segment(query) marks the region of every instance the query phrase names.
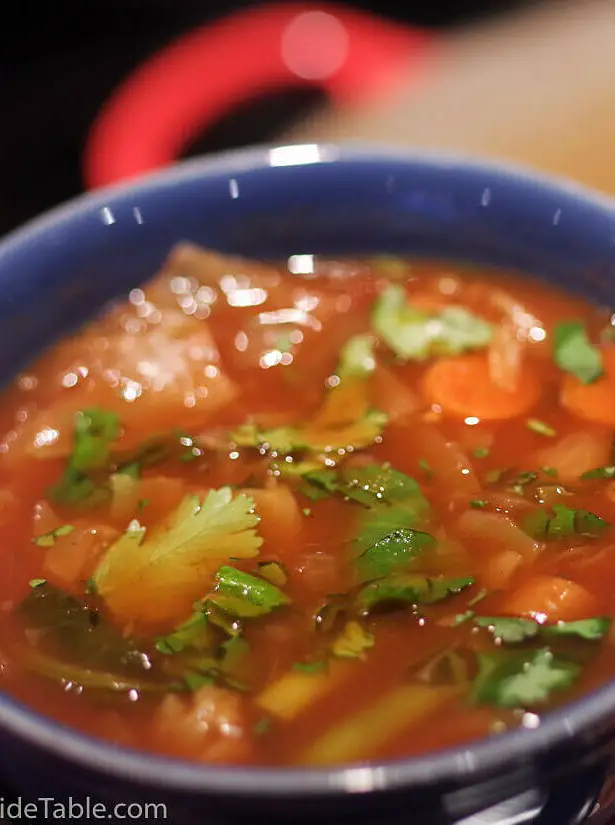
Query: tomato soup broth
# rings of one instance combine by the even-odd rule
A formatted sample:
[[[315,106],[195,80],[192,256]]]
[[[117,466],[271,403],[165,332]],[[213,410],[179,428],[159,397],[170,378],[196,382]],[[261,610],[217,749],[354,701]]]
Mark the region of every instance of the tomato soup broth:
[[[615,469],[612,449],[615,420],[615,357],[610,314],[531,280],[464,266],[393,259],[323,261],[301,255],[282,267],[224,257],[190,245],[180,245],[155,278],[78,333],[55,346],[6,390],[1,412],[0,529],[3,564],[0,623],[1,686],[15,697],[70,726],[125,746],[210,763],[317,766],[408,756],[541,722],[540,715],[615,677],[611,618],[615,612]]]

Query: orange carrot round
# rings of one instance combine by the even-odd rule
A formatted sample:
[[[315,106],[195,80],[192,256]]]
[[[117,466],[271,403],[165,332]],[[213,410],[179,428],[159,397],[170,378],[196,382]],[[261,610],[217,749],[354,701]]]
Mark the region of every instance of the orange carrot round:
[[[607,347],[602,350],[604,375],[591,384],[583,384],[572,373],[565,376],[561,391],[561,404],[575,415],[583,419],[611,427],[615,427],[615,347]]]
[[[582,586],[561,577],[545,575],[534,575],[510,595],[503,606],[502,612],[507,615],[528,616],[551,622],[581,620],[595,615],[597,606],[594,596]]]
[[[483,353],[439,359],[425,373],[422,383],[422,394],[428,403],[440,406],[443,412],[459,417],[475,416],[483,420],[503,420],[519,416],[529,411],[539,399],[541,390],[539,381],[534,371],[526,365],[520,371],[517,391],[511,392],[494,384],[490,379],[488,359]]]

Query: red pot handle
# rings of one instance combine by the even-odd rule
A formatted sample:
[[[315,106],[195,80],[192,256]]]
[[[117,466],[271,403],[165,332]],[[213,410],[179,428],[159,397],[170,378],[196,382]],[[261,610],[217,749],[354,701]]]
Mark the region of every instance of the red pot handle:
[[[243,11],[183,36],[141,66],[112,96],[96,119],[87,141],[84,156],[85,184],[91,189],[125,179],[171,164],[199,134],[234,107],[269,91],[308,86],[320,88],[337,103],[352,103],[378,93],[398,76],[401,66],[420,65],[431,44],[431,37],[422,31],[402,27],[361,12],[326,4],[307,5],[288,3]]]

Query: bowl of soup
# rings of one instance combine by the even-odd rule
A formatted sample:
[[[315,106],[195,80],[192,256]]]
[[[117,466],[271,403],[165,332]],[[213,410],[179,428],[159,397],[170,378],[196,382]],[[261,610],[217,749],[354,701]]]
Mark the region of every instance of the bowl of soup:
[[[592,809],[606,775],[615,709],[615,474],[613,444],[615,425],[615,207],[601,196],[521,171],[451,158],[361,148],[309,145],[254,150],[188,163],[150,178],[85,196],[21,229],[0,244],[0,374],[4,385],[0,411],[0,732],[0,775],[28,801],[99,805],[93,817],[163,817],[178,823],[242,821],[267,816],[271,821],[456,822],[483,810],[557,812],[562,821],[577,821]]]

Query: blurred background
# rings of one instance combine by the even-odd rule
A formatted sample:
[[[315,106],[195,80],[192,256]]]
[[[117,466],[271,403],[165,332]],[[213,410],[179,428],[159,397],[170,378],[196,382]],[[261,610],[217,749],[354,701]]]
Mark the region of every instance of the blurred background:
[[[98,110],[117,85],[144,60],[190,29],[243,9],[264,5],[226,0],[46,0],[35,7],[30,3],[12,4],[12,24],[3,26],[0,74],[0,174],[3,196],[0,200],[0,232],[4,232],[42,210],[79,192],[83,185],[79,160],[88,130]],[[185,151],[186,155],[273,139],[321,101],[318,91],[283,91],[270,94],[208,130]],[[446,3],[406,0],[402,2],[357,0],[349,5],[406,25],[418,25],[438,33],[524,4],[513,0],[450,0]]]
[[[615,0],[581,0],[571,3],[543,0],[453,0],[447,2],[358,0],[338,6],[342,23],[352,10],[362,13],[360,37],[349,23],[349,44],[331,29],[332,7],[324,5],[328,31],[296,29],[292,46],[280,46],[299,82],[264,82],[231,104],[224,99],[227,77],[243,72],[247,86],[257,61],[267,62],[278,48],[246,14],[267,14],[271,4],[214,0],[47,0],[36,7],[24,2],[1,32],[0,73],[0,233],[4,233],[35,214],[92,186],[160,165],[167,156],[186,156],[267,141],[360,138],[504,156],[568,174],[615,192],[615,161],[610,163],[615,130]],[[112,118],[92,138],[90,129],[102,107],[136,68],[194,30],[202,31],[193,70],[184,64],[170,96],[161,94],[155,111],[144,111],[135,89],[116,106]],[[183,95],[195,94],[200,83],[222,97],[207,117],[182,110]],[[244,25],[250,35],[244,44],[212,48],[210,64],[200,62],[211,29],[228,40]],[[286,3],[276,3],[285,37],[295,16],[321,8],[316,2],[299,7]],[[181,135],[168,133],[179,110],[191,125]],[[156,97],[158,80],[169,72],[161,65],[144,87]],[[350,66],[346,68],[330,56],[339,47]],[[303,70],[294,58],[302,49],[308,39]],[[154,152],[151,143],[158,130],[164,147]],[[329,80],[336,89],[334,101],[324,93]],[[228,21],[222,35],[216,27],[222,18]],[[84,168],[85,145],[90,157]],[[370,86],[373,73],[380,83]]]

